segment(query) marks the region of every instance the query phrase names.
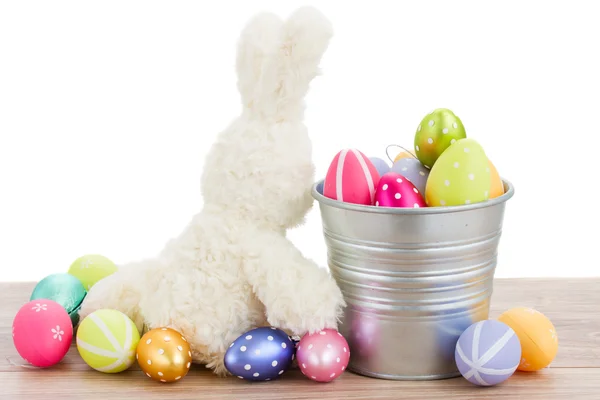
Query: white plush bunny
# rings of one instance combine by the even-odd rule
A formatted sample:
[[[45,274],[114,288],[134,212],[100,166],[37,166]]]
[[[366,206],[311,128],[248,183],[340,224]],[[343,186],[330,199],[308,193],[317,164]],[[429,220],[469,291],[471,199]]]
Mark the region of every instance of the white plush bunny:
[[[180,331],[191,344],[194,361],[206,365],[220,375],[226,374],[223,357],[228,347],[238,336],[257,326],[273,325],[295,335],[336,327],[345,304],[340,290],[326,269],[305,258],[286,237],[286,230],[301,223],[313,202],[310,192],[314,177],[310,140],[303,122],[304,99],[311,81],[318,73],[318,65],[332,35],[330,22],[315,9],[306,7],[297,10],[286,22],[271,13],[263,13],[251,20],[242,33],[237,54],[238,87],[242,97],[242,113],[218,138],[208,154],[202,177],[203,207],[180,236],[170,241],[157,257],[121,267],[116,273],[98,282],[90,291],[81,308],[81,319],[97,309],[108,308],[120,310],[132,318],[140,331],[160,327],[170,327]]]

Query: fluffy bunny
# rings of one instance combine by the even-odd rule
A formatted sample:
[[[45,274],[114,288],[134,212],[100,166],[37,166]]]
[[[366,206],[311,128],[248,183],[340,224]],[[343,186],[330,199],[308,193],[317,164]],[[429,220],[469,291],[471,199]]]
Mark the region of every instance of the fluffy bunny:
[[[218,375],[227,375],[223,358],[228,347],[238,336],[255,327],[269,325],[281,328],[290,334],[299,335],[327,328],[336,328],[345,303],[337,285],[326,269],[305,258],[286,237],[286,230],[302,223],[313,202],[309,191],[315,179],[310,140],[303,122],[304,99],[311,81],[318,73],[318,65],[332,35],[330,22],[315,9],[306,7],[298,10],[285,21],[270,13],[260,14],[251,20],[242,32],[238,47],[237,62],[238,86],[242,101],[242,113],[218,137],[207,157],[201,182],[204,206],[180,235],[169,242],[157,257],[120,267],[118,271],[94,285],[82,305],[81,318],[100,308],[118,309],[129,316],[141,331],[158,327],[170,327],[180,331],[191,344],[194,362],[204,364]]]

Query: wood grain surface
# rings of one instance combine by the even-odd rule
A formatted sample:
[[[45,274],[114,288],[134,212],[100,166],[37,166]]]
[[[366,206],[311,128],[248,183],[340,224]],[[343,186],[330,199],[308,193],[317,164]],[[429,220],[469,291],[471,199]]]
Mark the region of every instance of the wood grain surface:
[[[27,365],[19,356],[12,343],[11,330],[12,320],[19,307],[28,300],[34,283],[0,283],[0,400],[39,399],[57,400],[72,399],[162,399],[175,400],[200,399],[429,399],[600,399],[600,279],[496,279],[490,318],[497,317],[502,311],[515,306],[529,306],[545,314],[554,322],[559,338],[559,353],[550,367],[536,373],[517,373],[503,384],[488,388],[475,387],[462,378],[423,382],[389,381],[363,377],[347,372],[338,379],[328,384],[318,384],[307,379],[297,370],[289,371],[277,382],[251,383],[234,378],[218,378],[201,366],[194,366],[185,378],[174,384],[161,384],[148,379],[135,364],[130,370],[117,374],[104,374],[90,369],[79,356],[74,346],[60,364],[48,369],[40,369]]]

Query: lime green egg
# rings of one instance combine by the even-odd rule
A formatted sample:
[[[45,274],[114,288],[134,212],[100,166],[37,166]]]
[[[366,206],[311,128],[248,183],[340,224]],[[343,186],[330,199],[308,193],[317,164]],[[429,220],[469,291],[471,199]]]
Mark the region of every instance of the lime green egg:
[[[426,202],[428,206],[453,206],[477,203],[488,200],[491,183],[491,176],[487,157],[481,145],[476,141],[470,138],[458,140],[444,151],[438,159],[430,172],[425,191]]]
[[[434,165],[442,153],[450,146],[458,140],[466,138],[466,134],[464,126],[461,120],[450,109],[441,108],[433,111],[424,117],[418,126],[415,135],[414,144],[416,155],[423,165],[431,169]]]
[[[90,314],[84,318],[77,330],[76,339],[77,348],[80,355],[89,366],[98,371],[108,373],[117,373],[128,369],[135,361],[136,348],[140,340],[140,335],[134,322],[127,316],[120,311],[109,309],[100,309]]]
[[[90,290],[95,283],[117,271],[117,266],[110,259],[98,254],[90,254],[81,257],[74,261],[67,272],[80,280],[86,290]]]

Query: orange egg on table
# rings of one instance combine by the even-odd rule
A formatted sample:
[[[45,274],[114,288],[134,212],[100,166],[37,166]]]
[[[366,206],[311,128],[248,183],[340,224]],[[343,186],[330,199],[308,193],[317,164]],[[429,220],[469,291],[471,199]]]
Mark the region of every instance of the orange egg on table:
[[[500,176],[497,170],[491,161],[488,159],[489,166],[491,178],[491,186],[490,193],[489,197],[490,199],[498,197],[504,194],[504,186]]]
[[[399,153],[395,158],[393,162],[395,163],[396,162],[401,159],[406,158],[416,158],[412,154],[406,151],[402,151],[404,152]]]
[[[548,318],[538,311],[530,308],[522,307],[517,307],[504,312],[498,319],[512,328],[515,332],[520,340],[522,351],[521,360],[517,369],[521,371],[537,371],[546,367],[553,361],[557,353],[558,347],[558,340],[555,328]]]
[[[176,330],[169,328],[155,328],[145,333],[140,340],[136,350],[136,358],[140,367],[145,374],[154,380],[165,383],[176,382],[185,376],[189,371],[192,361],[192,355],[190,346],[185,338]]]

